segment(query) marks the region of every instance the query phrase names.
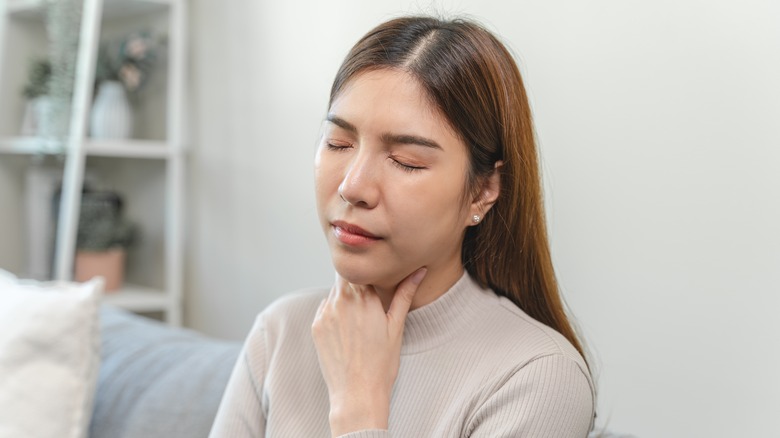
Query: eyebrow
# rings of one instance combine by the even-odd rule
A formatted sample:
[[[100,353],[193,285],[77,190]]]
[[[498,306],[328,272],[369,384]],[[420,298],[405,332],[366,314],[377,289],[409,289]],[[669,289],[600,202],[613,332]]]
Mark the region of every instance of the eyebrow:
[[[386,143],[393,144],[402,144],[417,145],[430,148],[443,150],[438,143],[430,139],[416,135],[384,133],[381,136],[381,140]],[[357,127],[342,118],[332,114],[328,114],[326,120],[345,130],[355,134],[358,132]]]
[[[357,133],[357,129],[354,125],[339,117],[333,114],[328,114],[326,118],[327,121],[332,123],[343,129],[348,131],[352,133]]]

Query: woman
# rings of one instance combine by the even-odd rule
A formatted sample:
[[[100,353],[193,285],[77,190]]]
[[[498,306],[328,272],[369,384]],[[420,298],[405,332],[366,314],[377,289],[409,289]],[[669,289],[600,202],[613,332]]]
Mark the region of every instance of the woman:
[[[348,54],[333,83],[327,118],[315,162],[318,211],[337,274],[332,289],[307,291],[280,299],[258,316],[229,382],[211,436],[333,437],[584,437],[592,427],[595,398],[591,377],[579,342],[563,310],[549,254],[531,114],[518,68],[503,44],[476,23],[409,16],[385,22],[365,35]]]

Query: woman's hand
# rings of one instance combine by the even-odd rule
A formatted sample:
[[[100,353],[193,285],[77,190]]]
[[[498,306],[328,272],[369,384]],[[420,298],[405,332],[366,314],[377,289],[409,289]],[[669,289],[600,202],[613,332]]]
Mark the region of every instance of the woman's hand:
[[[414,272],[400,283],[386,313],[378,295],[371,287],[351,284],[337,275],[337,280],[328,297],[320,305],[312,326],[312,332],[322,373],[329,392],[331,434],[337,436],[363,429],[387,429],[391,394],[400,364],[400,352],[405,320],[418,286],[427,272],[424,267]]]

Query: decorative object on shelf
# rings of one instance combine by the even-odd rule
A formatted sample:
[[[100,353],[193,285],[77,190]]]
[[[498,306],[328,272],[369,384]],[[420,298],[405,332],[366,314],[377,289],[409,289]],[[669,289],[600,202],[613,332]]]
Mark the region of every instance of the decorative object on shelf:
[[[132,245],[136,239],[137,230],[135,225],[126,220],[123,216],[123,200],[117,193],[110,191],[97,191],[87,190],[82,195],[82,201],[77,236],[77,250],[75,262],[75,273],[74,277],[76,281],[86,281],[96,276],[102,276],[105,280],[105,291],[109,292],[117,290],[121,287],[124,277],[126,249]]]
[[[90,135],[94,138],[106,138],[123,139],[131,137],[133,120],[132,110],[127,94],[136,95],[147,82],[157,55],[157,50],[164,43],[162,38],[152,36],[150,32],[136,32],[118,42],[102,44],[98,56],[96,75],[98,90],[90,118]]]
[[[52,101],[49,95],[50,82],[52,74],[52,69],[50,61],[45,58],[39,58],[31,61],[28,74],[27,82],[21,92],[26,99],[26,106],[21,131],[22,135],[46,137],[55,134],[51,122],[52,112]]]
[[[93,104],[90,116],[90,137],[97,139],[126,139],[131,137],[133,117],[132,110],[123,86],[119,81],[113,80],[108,80],[100,83],[97,95]]]
[[[105,288],[104,292],[110,293],[120,289],[124,281],[124,270],[126,254],[124,248],[112,248],[104,251],[91,251],[81,250],[77,251],[75,262],[75,270],[74,279],[79,282],[84,282],[99,276],[105,280]]]

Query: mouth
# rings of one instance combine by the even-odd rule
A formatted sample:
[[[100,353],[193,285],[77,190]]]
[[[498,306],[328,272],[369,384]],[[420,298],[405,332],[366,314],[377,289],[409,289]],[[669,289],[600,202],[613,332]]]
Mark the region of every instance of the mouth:
[[[335,237],[342,243],[349,246],[365,246],[380,240],[383,239],[354,224],[352,224],[342,221],[335,221],[330,223]]]

